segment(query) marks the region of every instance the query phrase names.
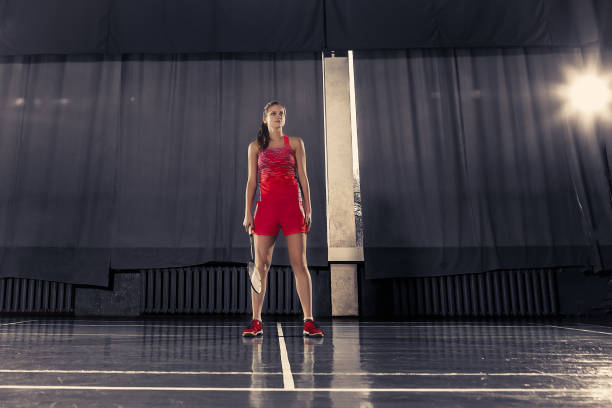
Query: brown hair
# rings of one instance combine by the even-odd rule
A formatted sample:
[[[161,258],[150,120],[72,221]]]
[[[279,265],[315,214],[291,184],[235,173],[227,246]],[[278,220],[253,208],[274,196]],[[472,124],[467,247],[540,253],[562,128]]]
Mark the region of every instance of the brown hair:
[[[262,120],[261,126],[257,136],[257,141],[261,150],[265,150],[268,146],[270,141],[270,137],[268,128],[266,123]],[[263,117],[267,116],[267,112],[270,107],[276,105],[283,107],[283,111],[287,112],[285,108],[279,101],[272,101],[267,103],[264,107],[263,112]]]

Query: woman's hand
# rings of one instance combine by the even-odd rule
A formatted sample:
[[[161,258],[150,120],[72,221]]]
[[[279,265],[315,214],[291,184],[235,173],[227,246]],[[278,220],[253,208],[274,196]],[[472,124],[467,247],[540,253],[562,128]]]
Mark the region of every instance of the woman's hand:
[[[311,211],[309,210],[308,209],[305,213],[305,222],[308,228],[308,232],[310,232],[311,225],[312,221]]]
[[[253,226],[253,218],[252,214],[248,213],[247,215],[246,213],[243,223],[243,227],[245,228],[246,232],[250,234]]]

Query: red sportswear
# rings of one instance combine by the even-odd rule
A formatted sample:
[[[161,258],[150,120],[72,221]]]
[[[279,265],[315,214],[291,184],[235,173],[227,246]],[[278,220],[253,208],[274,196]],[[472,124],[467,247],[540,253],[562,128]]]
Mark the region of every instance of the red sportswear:
[[[277,148],[268,148],[258,153],[257,161],[258,169],[258,178],[260,194],[254,214],[254,227],[253,234],[277,236],[281,228],[285,235],[297,233],[307,233],[308,229],[305,220],[301,190],[298,182],[297,173],[296,157],[290,145],[288,136],[284,135],[284,146]]]

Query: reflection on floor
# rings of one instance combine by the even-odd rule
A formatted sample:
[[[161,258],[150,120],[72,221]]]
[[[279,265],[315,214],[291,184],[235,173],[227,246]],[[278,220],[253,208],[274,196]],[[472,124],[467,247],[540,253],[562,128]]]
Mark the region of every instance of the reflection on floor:
[[[338,320],[318,322],[327,335],[319,339],[303,338],[300,321],[270,318],[264,322],[264,337],[245,339],[239,335],[248,318],[228,318],[93,320],[70,318],[5,318],[0,320],[0,407],[62,406],[95,407],[248,406],[358,407],[401,406],[596,406],[607,407],[612,405],[612,325],[558,322],[373,322]]]

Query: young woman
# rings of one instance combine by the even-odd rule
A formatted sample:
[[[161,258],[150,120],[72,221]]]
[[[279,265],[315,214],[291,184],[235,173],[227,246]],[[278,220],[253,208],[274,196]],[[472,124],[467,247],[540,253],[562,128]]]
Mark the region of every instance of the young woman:
[[[260,295],[251,290],[253,316],[251,324],[242,332],[242,336],[255,336],[263,334],[261,312],[266,289],[267,278],[273,253],[276,238],[281,228],[286,238],[291,264],[295,277],[297,290],[304,315],[304,324],[303,335],[321,337],[324,333],[314,323],[312,313],[312,286],[306,258],[306,238],[311,226],[311,206],[309,185],[306,170],[305,151],[302,139],[298,137],[289,137],[283,134],[286,110],[278,101],[266,103],[263,113],[263,121],[256,141],[251,142],[248,149],[248,179],[246,189],[245,215],[243,225],[246,230],[254,235],[255,265],[261,276],[262,288]],[[253,216],[251,211],[257,186],[257,177],[259,177],[260,193]]]

